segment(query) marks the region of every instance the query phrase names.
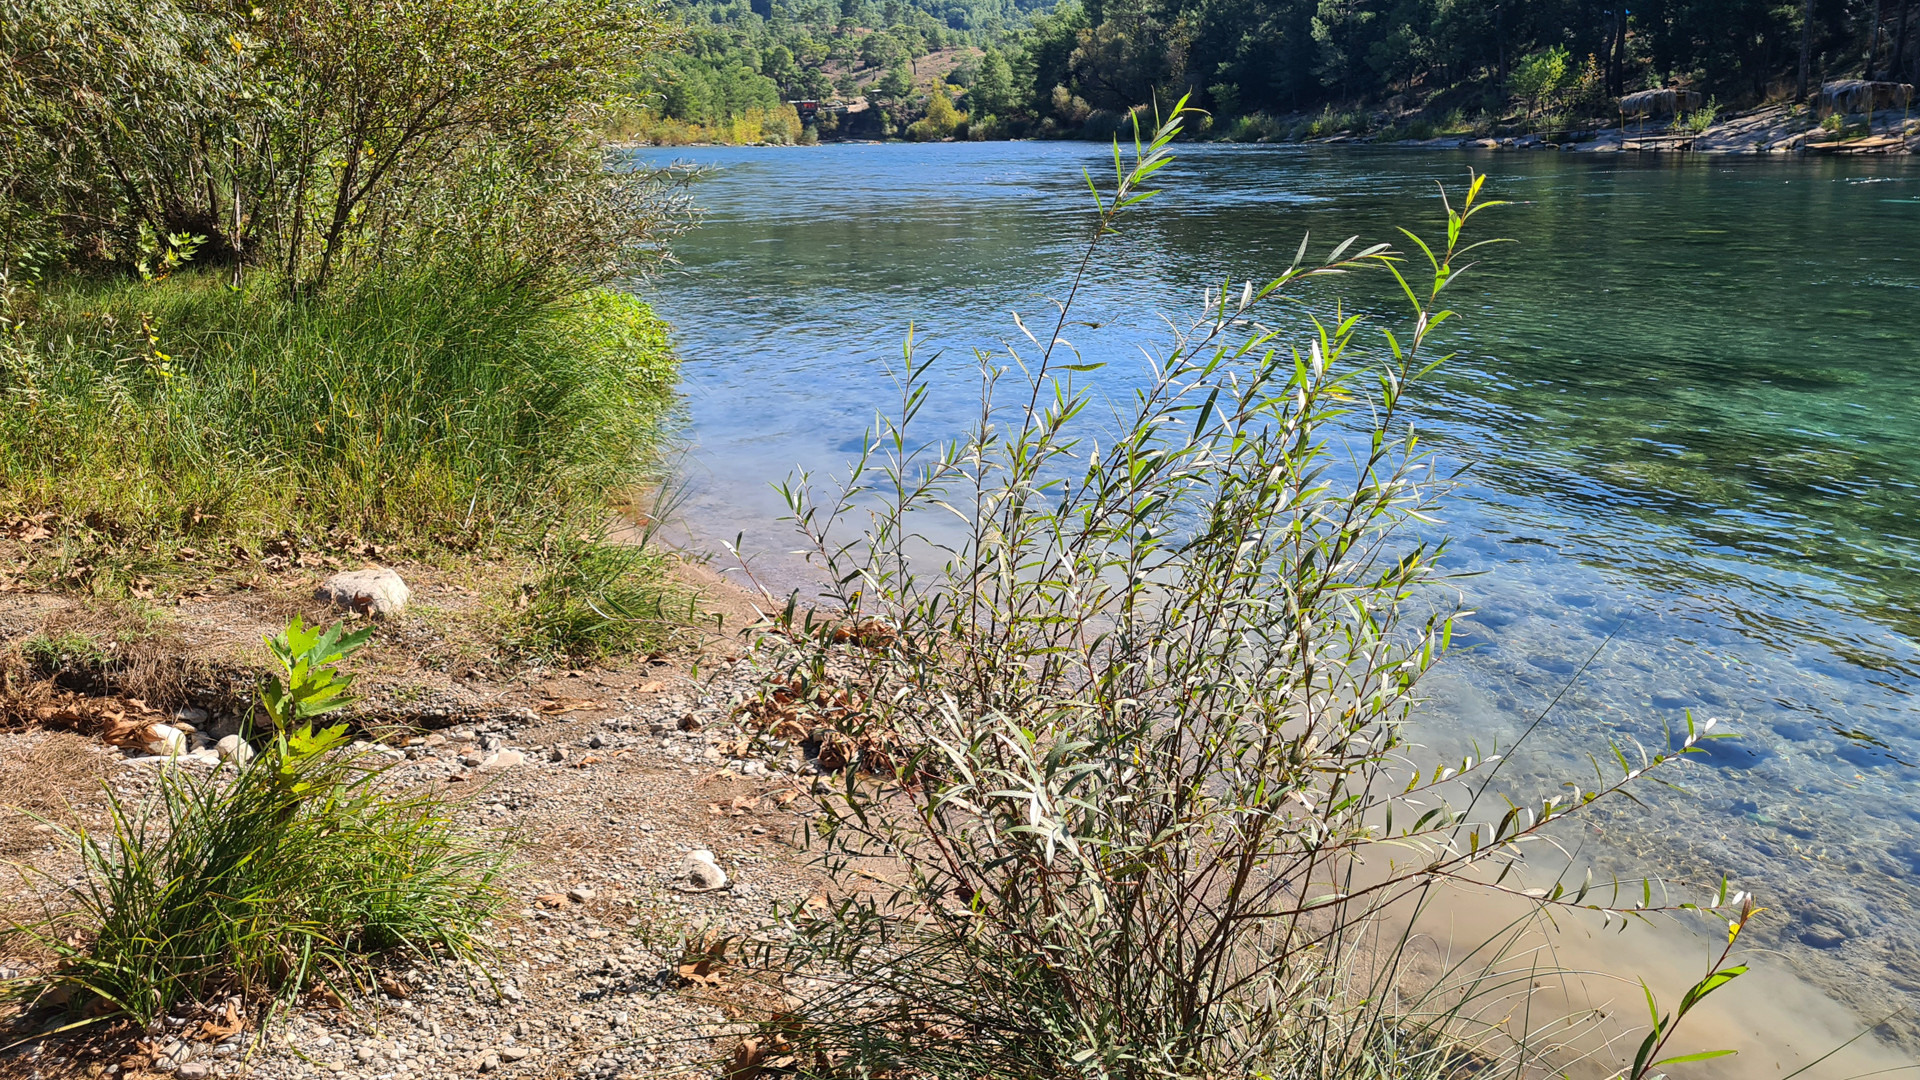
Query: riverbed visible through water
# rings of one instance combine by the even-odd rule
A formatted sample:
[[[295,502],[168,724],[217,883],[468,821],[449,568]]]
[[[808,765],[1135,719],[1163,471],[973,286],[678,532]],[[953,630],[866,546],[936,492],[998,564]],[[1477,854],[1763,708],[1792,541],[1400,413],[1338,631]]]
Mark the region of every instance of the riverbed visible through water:
[[[1719,160],[1205,145],[1181,148],[1156,197],[1092,269],[1068,335],[1119,393],[1142,371],[1139,344],[1165,341],[1156,313],[1191,314],[1204,287],[1276,273],[1310,231],[1316,253],[1349,235],[1399,243],[1398,224],[1432,235],[1438,225],[1437,181],[1458,189],[1471,167],[1490,173],[1489,194],[1515,202],[1475,220],[1482,233],[1519,241],[1491,251],[1451,298],[1463,318],[1445,342],[1460,354],[1422,395],[1421,419],[1447,458],[1470,466],[1445,518],[1468,607],[1422,723],[1433,744],[1506,742],[1566,691],[1508,779],[1551,791],[1560,779],[1591,779],[1584,754],[1614,740],[1656,741],[1689,710],[1741,733],[1687,769],[1687,793],[1649,796],[1649,809],[1603,817],[1580,856],[1605,872],[1647,869],[1698,883],[1724,870],[1771,906],[1759,939],[1814,984],[1870,1018],[1907,1006],[1885,1029],[1911,1052],[1920,1042],[1920,506],[1920,167],[1907,160]],[[1111,156],[1088,144],[994,143],[685,150],[678,157],[711,167],[696,189],[706,222],[675,245],[680,264],[644,288],[678,333],[689,414],[684,527],[713,549],[740,534],[765,576],[789,585],[806,579],[771,484],[799,466],[824,475],[842,467],[893,392],[886,371],[911,323],[924,349],[944,349],[924,430],[958,433],[977,400],[973,352],[1014,337],[1013,311],[1044,324],[1086,237],[1090,203],[1081,169],[1111,178]],[[1310,295],[1396,316],[1378,280],[1317,286]]]

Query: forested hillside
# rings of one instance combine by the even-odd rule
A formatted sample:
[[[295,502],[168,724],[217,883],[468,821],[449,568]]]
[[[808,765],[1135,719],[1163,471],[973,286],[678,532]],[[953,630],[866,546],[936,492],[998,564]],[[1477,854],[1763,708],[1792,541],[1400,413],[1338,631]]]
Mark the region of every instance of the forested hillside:
[[[1548,122],[1605,115],[1619,96],[1646,88],[1683,86],[1725,107],[1799,98],[1824,80],[1844,75],[1910,81],[1920,77],[1920,8],[1916,0],[1650,0],[1631,9],[1603,0],[1070,0],[1046,10],[1011,0],[886,1],[731,0],[682,6],[689,37],[685,52],[659,64],[641,89],[656,114],[694,125],[720,125],[756,109],[770,116],[790,99],[870,99],[879,107],[856,135],[904,134],[914,118],[937,116],[921,135],[974,137],[1103,133],[1120,125],[1127,109],[1191,94],[1210,113],[1213,134],[1274,134],[1276,116],[1313,117],[1284,129],[1295,134],[1403,123],[1469,127],[1520,118]],[[849,134],[829,116],[820,137]]]

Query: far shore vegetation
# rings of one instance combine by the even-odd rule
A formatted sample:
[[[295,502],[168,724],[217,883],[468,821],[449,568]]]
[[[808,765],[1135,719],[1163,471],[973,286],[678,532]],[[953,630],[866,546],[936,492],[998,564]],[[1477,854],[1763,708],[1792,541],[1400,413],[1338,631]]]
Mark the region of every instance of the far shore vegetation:
[[[1109,138],[1125,134],[1136,110],[1148,121],[1184,95],[1200,110],[1185,137],[1239,141],[1296,141],[1342,135],[1382,140],[1558,134],[1622,124],[1621,100],[1648,89],[1678,89],[1680,108],[1658,110],[1652,120],[1693,124],[1766,105],[1796,107],[1809,128],[1822,118],[1818,90],[1830,79],[1920,83],[1920,4],[1893,0],[1717,1],[1604,8],[1565,4],[1477,4],[1424,0],[1360,3],[1349,0],[1060,0],[684,0],[674,8],[687,37],[685,48],[655,61],[633,83],[619,128],[637,142],[783,143],[841,139]],[[756,124],[796,100],[825,102],[818,124]]]

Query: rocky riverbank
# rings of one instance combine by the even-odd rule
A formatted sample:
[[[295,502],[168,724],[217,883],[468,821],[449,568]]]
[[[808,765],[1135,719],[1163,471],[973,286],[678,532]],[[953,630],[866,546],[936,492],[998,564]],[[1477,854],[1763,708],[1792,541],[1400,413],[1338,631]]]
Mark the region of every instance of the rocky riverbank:
[[[1626,125],[1616,128],[1494,138],[1447,136],[1421,140],[1400,140],[1385,145],[1438,149],[1547,150],[1582,154],[1657,153],[1697,153],[1715,155],[1861,154],[1920,154],[1920,116],[1896,111],[1878,111],[1870,119],[1857,116],[1855,126],[1837,131],[1823,129],[1807,110],[1778,105],[1719,121],[1697,132],[1671,124]],[[1372,141],[1356,136],[1336,136],[1319,142]]]
[[[236,1077],[367,1080],[463,1076],[653,1078],[709,1069],[730,1051],[728,1035],[743,1014],[737,986],[688,950],[759,930],[772,900],[800,901],[818,893],[797,837],[817,769],[798,745],[760,739],[734,721],[734,707],[757,690],[756,673],[735,639],[721,634],[684,653],[588,669],[502,668],[470,656],[456,662],[460,616],[476,614],[458,583],[411,575],[415,603],[367,652],[369,695],[357,710],[365,753],[387,759],[389,784],[436,786],[457,798],[461,825],[511,844],[519,864],[505,885],[508,901],[491,926],[490,957],[478,967],[423,959],[398,966],[348,999],[312,994],[293,1012],[272,1016],[236,1000],[177,1012],[152,1033],[118,1029],[36,1037],[51,1017],[0,1010],[2,1077]],[[16,707],[0,742],[0,855],[36,872],[0,890],[0,920],[38,905],[79,871],[72,854],[35,815],[97,829],[103,822],[99,783],[138,798],[163,768],[218,768],[212,751],[160,757],[25,720]],[[262,592],[182,601],[170,618],[196,644],[182,659],[204,670],[239,661],[292,607],[318,619],[328,612],[294,574]],[[0,599],[0,635],[12,644],[50,623],[69,626],[82,615],[70,598],[8,594]],[[695,567],[681,568],[707,614],[730,629],[751,620],[752,606]],[[221,698],[204,693],[165,705],[174,725],[198,744],[227,721]],[[0,964],[15,971],[35,960],[17,951]]]

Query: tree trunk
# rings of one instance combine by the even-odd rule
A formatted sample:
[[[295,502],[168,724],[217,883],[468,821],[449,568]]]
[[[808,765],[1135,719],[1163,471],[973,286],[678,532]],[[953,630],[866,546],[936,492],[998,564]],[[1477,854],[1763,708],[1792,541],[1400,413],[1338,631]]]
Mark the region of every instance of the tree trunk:
[[[1496,36],[1498,48],[1498,91],[1503,107],[1508,95],[1507,84],[1508,74],[1506,41],[1504,31],[1504,5],[1498,5],[1496,9]]]
[[[1901,0],[1897,24],[1897,31],[1894,50],[1889,69],[1891,78],[1895,81],[1902,81],[1906,73],[1905,58],[1909,18],[1909,0]]]
[[[1800,48],[1796,100],[1804,101],[1808,97],[1811,51],[1811,33],[1813,21],[1813,0],[1805,0],[1803,11],[1803,21]]]
[[[1625,54],[1625,38],[1627,31],[1627,14],[1625,8],[1617,8],[1614,13],[1615,20],[1613,50],[1610,60],[1610,93],[1616,97],[1625,96],[1624,70]]]
[[[1874,81],[1874,60],[1877,50],[1883,11],[1883,0],[1875,0],[1870,28],[1868,45],[1864,65],[1864,76],[1867,81]],[[1869,116],[1871,116],[1872,104],[1869,99]]]

